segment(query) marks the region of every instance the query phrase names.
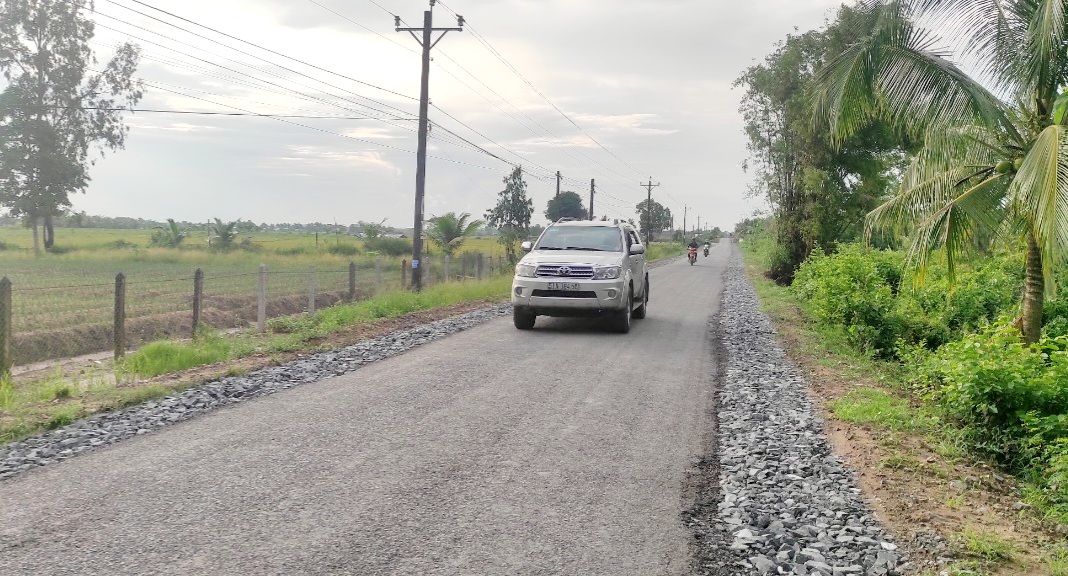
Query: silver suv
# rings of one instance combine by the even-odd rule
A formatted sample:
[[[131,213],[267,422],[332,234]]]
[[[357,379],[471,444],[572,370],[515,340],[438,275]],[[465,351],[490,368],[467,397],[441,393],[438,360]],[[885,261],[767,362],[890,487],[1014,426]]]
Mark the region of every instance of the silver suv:
[[[645,249],[633,227],[604,221],[572,221],[553,222],[534,243],[523,242],[523,250],[529,252],[517,264],[511,292],[514,325],[523,331],[534,327],[536,316],[610,316],[615,330],[622,333],[630,332],[631,319],[645,318],[649,294],[648,274],[645,257]]]

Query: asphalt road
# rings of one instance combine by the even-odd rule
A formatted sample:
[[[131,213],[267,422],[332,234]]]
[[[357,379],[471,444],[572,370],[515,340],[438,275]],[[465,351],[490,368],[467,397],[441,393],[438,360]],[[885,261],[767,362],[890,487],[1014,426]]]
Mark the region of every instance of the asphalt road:
[[[693,468],[712,438],[715,361],[709,323],[717,310],[729,245],[722,244],[692,267],[682,259],[652,270],[649,316],[623,336],[588,321],[539,318],[534,332],[516,331],[508,319],[497,320],[351,373],[222,410],[0,483],[0,574],[689,574],[693,540],[681,517],[694,500]]]

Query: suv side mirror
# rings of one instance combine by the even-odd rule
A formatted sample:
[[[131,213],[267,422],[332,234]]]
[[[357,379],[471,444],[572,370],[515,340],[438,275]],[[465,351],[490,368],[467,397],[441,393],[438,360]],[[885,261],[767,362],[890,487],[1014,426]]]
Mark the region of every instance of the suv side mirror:
[[[532,250],[533,244],[531,241],[525,241],[521,243],[521,248],[523,252],[529,252]]]
[[[632,255],[638,255],[645,254],[645,247],[641,244],[633,244],[630,246],[629,253]]]

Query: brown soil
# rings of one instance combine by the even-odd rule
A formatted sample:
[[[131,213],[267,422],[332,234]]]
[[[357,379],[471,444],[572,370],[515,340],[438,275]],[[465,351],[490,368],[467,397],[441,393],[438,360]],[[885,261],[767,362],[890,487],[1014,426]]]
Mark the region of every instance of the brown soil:
[[[780,341],[793,361],[802,369],[809,387],[809,395],[825,417],[825,429],[834,450],[857,474],[862,492],[877,519],[892,532],[911,558],[915,573],[939,574],[938,556],[950,556],[959,560],[969,560],[954,543],[964,531],[993,534],[1014,544],[1014,561],[987,568],[990,575],[1049,575],[1043,549],[1056,539],[1051,530],[1041,525],[1022,503],[1014,479],[984,464],[947,459],[939,454],[924,437],[840,421],[828,408],[829,403],[858,388],[874,388],[894,392],[874,381],[853,375],[829,361],[833,355],[813,350],[812,337],[803,330],[807,321],[798,309],[791,307],[771,314]],[[932,533],[951,543],[949,549],[938,552],[921,543],[929,541]]]

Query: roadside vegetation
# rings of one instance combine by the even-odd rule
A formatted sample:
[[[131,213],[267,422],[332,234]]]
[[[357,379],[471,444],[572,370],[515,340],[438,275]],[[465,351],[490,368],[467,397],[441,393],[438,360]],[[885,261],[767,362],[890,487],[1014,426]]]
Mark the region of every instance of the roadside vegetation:
[[[970,487],[965,478],[954,478],[953,463],[971,462],[1014,477],[1018,515],[1037,518],[1062,542],[1068,537],[1068,300],[1062,290],[1068,280],[1068,195],[1068,51],[1068,3],[1064,0],[977,2],[970,0],[874,0],[841,7],[822,29],[791,34],[739,77],[755,192],[764,196],[772,210],[737,225],[749,264],[773,282],[757,281],[766,305],[784,310],[781,320],[799,334],[799,345],[835,361],[824,367],[834,379],[847,372],[868,385],[835,389],[826,407],[840,422],[878,429],[888,469],[946,475],[943,484]],[[952,574],[973,574],[1001,568],[1002,573],[1030,573],[1016,565],[1026,557],[992,531],[969,528],[946,536],[962,563],[945,570]],[[1040,574],[1064,574],[1064,549],[1051,550]],[[959,508],[970,496],[962,490],[945,498],[945,506]],[[918,461],[921,446],[931,446],[937,454]]]
[[[1024,344],[1015,321],[1024,280],[1022,256],[1009,253],[976,259],[961,266],[953,283],[934,269],[923,284],[915,284],[902,268],[905,255],[901,251],[873,250],[856,244],[842,245],[831,256],[818,252],[802,263],[791,286],[783,287],[764,277],[773,250],[774,234],[753,228],[741,244],[764,307],[783,331],[794,335],[792,354],[816,363],[824,378],[851,383],[821,398],[834,419],[872,431],[872,437],[884,452],[878,466],[912,477],[928,477],[949,491],[942,505],[959,512],[967,506],[970,477],[954,471],[954,465],[979,466],[1014,476],[1015,482],[999,487],[1015,505],[1008,517],[1029,518],[1056,541],[1068,535],[1068,376],[1068,308],[1064,299],[1047,299],[1043,336],[1037,344]],[[958,532],[944,534],[959,561],[948,574],[1018,574],[1025,554],[1011,551],[1016,544],[997,534],[966,526]],[[1036,574],[1068,575],[1068,547],[1038,544],[1045,539],[1029,535],[1040,556]],[[918,446],[928,447],[938,460],[923,455]]]
[[[479,282],[441,284],[417,293],[406,291],[388,292],[356,303],[335,306],[307,315],[281,317],[269,321],[267,334],[257,334],[251,331],[228,333],[206,330],[191,340],[167,340],[151,343],[130,354],[117,365],[103,364],[98,368],[66,373],[58,369],[45,377],[27,380],[7,378],[0,380],[0,442],[7,442],[31,434],[65,425],[96,412],[111,410],[158,398],[206,380],[228,375],[240,375],[249,369],[281,361],[293,354],[309,353],[351,343],[345,333],[365,327],[374,328],[378,322],[405,318],[410,315],[462,305],[502,302],[507,298],[511,277],[506,275]],[[213,368],[190,378],[180,376],[181,372],[205,366]]]

